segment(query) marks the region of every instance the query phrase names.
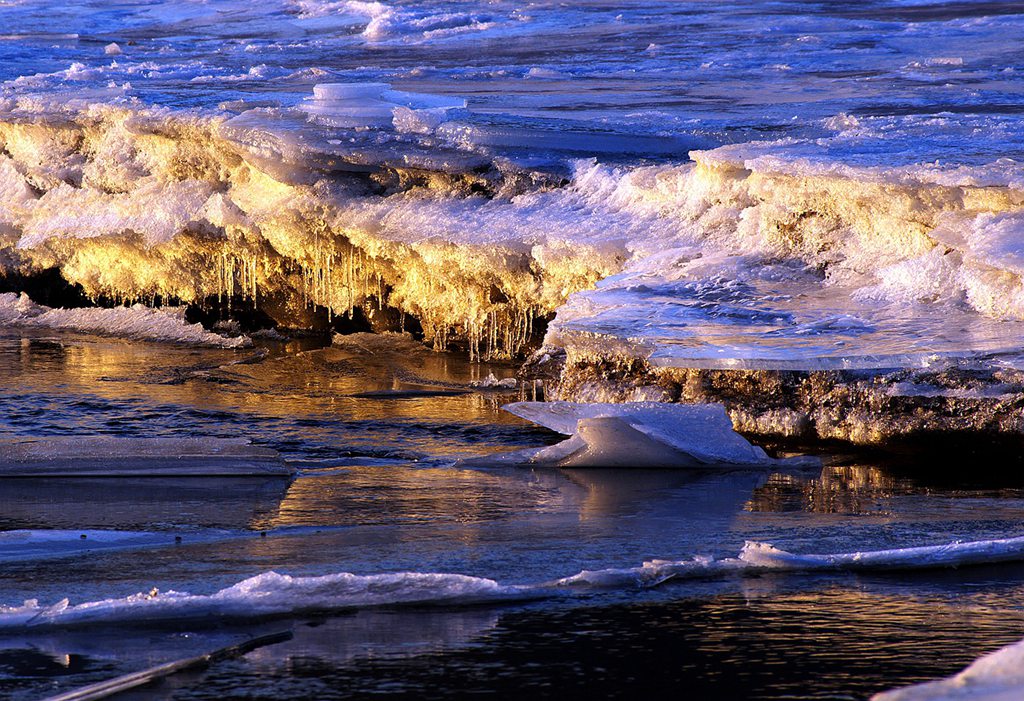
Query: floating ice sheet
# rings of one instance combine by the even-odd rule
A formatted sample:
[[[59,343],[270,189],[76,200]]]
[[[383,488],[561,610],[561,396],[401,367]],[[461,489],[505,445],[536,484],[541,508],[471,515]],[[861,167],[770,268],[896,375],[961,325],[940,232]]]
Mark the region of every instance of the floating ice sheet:
[[[251,445],[245,439],[199,438],[135,438],[104,436],[66,436],[0,440],[0,477],[51,477],[198,476],[291,475],[291,470],[286,467],[277,452],[270,449]]]
[[[690,468],[731,466],[742,467],[765,467],[783,464],[818,464],[814,458],[776,460],[735,432],[725,409],[720,405],[688,405],[647,402],[615,404],[558,402],[520,402],[503,406],[506,411],[563,434],[572,436],[567,441],[545,448],[517,454],[517,459],[527,463],[579,467],[673,467]]]
[[[465,108],[466,100],[445,96],[405,92],[393,90],[385,83],[328,83],[314,86],[312,99],[304,101],[297,106],[310,115],[312,119],[327,126],[347,128],[396,127],[400,131],[429,132],[446,120],[448,111]]]

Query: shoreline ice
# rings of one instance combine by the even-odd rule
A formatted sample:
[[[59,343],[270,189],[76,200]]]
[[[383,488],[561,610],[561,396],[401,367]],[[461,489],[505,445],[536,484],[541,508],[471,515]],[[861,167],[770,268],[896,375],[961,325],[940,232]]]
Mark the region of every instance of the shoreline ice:
[[[401,606],[472,605],[519,601],[568,595],[576,587],[612,588],[657,586],[672,581],[769,573],[866,572],[909,571],[1024,561],[1024,537],[887,550],[831,554],[792,554],[765,543],[747,542],[737,557],[718,559],[704,555],[681,561],[652,560],[636,568],[586,571],[547,583],[504,585],[490,579],[456,574],[407,572],[370,575],[342,573],[304,577],[265,572],[208,595],[155,589],[123,597],[73,604],[66,598],[49,606],[30,599],[19,606],[0,606],[0,632],[117,624],[136,625],[175,625],[183,622],[213,624],[227,620],[246,620],[336,612],[355,608]]]

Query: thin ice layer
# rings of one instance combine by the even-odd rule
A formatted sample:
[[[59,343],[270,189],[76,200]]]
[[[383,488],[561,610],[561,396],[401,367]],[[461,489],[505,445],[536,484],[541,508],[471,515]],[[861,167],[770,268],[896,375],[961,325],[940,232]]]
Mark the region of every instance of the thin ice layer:
[[[209,595],[183,593],[174,591],[141,593],[126,597],[72,605],[65,599],[50,606],[41,606],[33,599],[20,606],[0,607],[0,629],[120,624],[171,624],[183,621],[212,621],[228,619],[249,619],[336,611],[356,607],[408,604],[438,605],[467,604],[530,598],[536,594],[528,587],[502,586],[492,580],[455,574],[405,573],[366,575],[342,573],[313,577],[295,577],[267,571]]]
[[[245,439],[196,437],[182,438],[136,438],[120,436],[60,436],[0,440],[0,477],[199,476],[288,476],[293,472],[285,466],[279,454],[271,449],[252,445]]]

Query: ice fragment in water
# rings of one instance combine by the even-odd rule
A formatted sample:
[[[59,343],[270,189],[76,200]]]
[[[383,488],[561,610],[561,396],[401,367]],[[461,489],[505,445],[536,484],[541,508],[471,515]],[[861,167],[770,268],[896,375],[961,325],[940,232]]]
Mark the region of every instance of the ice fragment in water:
[[[309,114],[314,121],[330,126],[346,128],[381,128],[393,126],[400,131],[428,133],[445,121],[449,110],[466,107],[465,99],[392,90],[387,83],[327,83],[314,86],[313,97],[301,103],[298,108]]]
[[[688,405],[645,402],[619,404],[558,402],[521,402],[503,406],[506,411],[571,437],[559,444],[538,450],[525,457],[527,462],[567,466],[620,467],[689,467],[744,466],[763,467],[781,464],[816,464],[813,458],[775,460],[735,432],[724,407],[716,404]]]
[[[1024,696],[1024,639],[980,658],[958,673],[946,679],[916,685],[892,690],[875,695],[871,701],[1016,701]]]
[[[187,323],[181,308],[149,308],[139,304],[129,307],[64,309],[35,304],[26,294],[0,293],[0,323],[8,326],[59,329],[139,340],[169,342],[227,348],[241,348],[253,345],[246,336],[227,337],[206,330],[199,324]]]

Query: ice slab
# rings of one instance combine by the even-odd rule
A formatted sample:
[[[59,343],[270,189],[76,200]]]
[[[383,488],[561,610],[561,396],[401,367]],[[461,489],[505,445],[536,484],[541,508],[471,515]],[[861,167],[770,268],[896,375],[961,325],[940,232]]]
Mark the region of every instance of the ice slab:
[[[392,90],[388,83],[328,83],[314,85],[313,99],[307,99],[298,105],[299,109],[309,114],[311,119],[324,125],[343,128],[386,128],[394,126],[400,131],[430,131],[445,121],[447,110],[466,108],[466,101],[460,98]]]
[[[987,317],[961,305],[920,302],[916,300],[894,303],[868,298],[859,287],[824,283],[818,276],[792,264],[767,264],[757,256],[714,256],[705,254],[691,261],[681,251],[636,262],[632,270],[602,281],[595,290],[578,293],[560,310],[553,326],[565,345],[584,351],[608,344],[629,343],[655,367],[810,371],[929,367],[937,362],[1019,352],[1019,341],[1024,325],[1020,320]],[[922,264],[907,274],[922,280],[933,274]]]
[[[273,449],[250,445],[245,439],[201,438],[137,438],[102,436],[67,436],[0,440],[0,477],[95,477],[152,476],[156,477],[215,476],[290,476],[292,472]]]
[[[722,405],[688,405],[647,402],[617,404],[558,402],[518,402],[502,407],[507,411],[552,430],[572,436],[567,440],[553,446],[519,454],[523,462],[570,467],[666,467],[689,468],[734,466],[741,467],[757,467],[818,464],[815,458],[775,459],[734,431],[732,423]]]

